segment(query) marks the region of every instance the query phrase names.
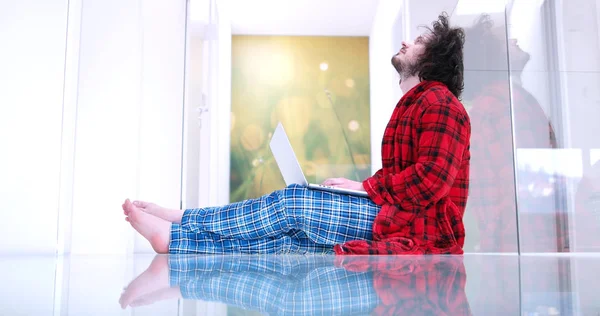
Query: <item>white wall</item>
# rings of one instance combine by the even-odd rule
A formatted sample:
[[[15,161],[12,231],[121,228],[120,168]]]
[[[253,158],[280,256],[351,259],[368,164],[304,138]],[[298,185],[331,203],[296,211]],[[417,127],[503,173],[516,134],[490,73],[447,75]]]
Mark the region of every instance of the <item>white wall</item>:
[[[68,0],[30,0],[3,2],[0,6],[0,74],[0,214],[0,253],[54,253],[56,248],[61,142],[61,129]]]
[[[142,76],[142,37],[141,18],[137,1],[92,1],[83,1],[82,14],[77,125],[75,156],[71,251],[75,253],[104,252],[126,253],[128,246],[126,236],[133,236],[118,207],[126,197],[135,197],[140,193],[137,185],[139,154]],[[107,234],[109,226],[111,233]]]
[[[371,152],[372,172],[376,172],[381,166],[381,143],[384,131],[395,106],[402,95],[399,85],[398,75],[391,64],[391,57],[400,49],[402,38],[398,38],[398,34],[407,34],[404,26],[398,31],[398,21],[404,7],[404,1],[386,0],[381,0],[377,9],[369,40],[370,93],[371,143]]]
[[[227,0],[233,10],[231,10],[231,27],[234,35],[273,35],[296,36],[369,36],[373,19],[379,0],[312,0],[292,1],[270,0]]]
[[[560,21],[557,37],[560,47],[559,53],[562,61],[560,71],[565,97],[563,101],[563,106],[570,116],[564,117],[572,132],[567,142],[573,147],[587,149],[600,146],[595,135],[600,134],[600,126],[595,118],[600,117],[600,92],[598,88],[600,81],[600,28],[597,11],[600,4],[593,0],[573,0],[571,1],[557,1],[556,6],[557,17]]]
[[[151,251],[147,242],[138,236],[124,219],[120,206],[125,198],[150,200],[167,207],[178,207],[180,193],[184,50],[185,36],[185,1],[165,3],[158,1],[87,0],[83,1],[79,69],[79,82],[74,169],[74,179],[71,246],[69,250],[73,253],[128,253],[132,251]]]
[[[592,0],[573,0],[571,1],[557,1],[556,5],[558,34],[556,36],[559,47],[560,73],[562,98],[561,102],[564,114],[563,121],[567,133],[561,136],[565,139],[566,145],[571,148],[581,149],[582,156],[581,163],[584,177],[592,176],[591,163],[591,152],[600,148],[600,126],[597,121],[600,116],[600,53],[600,2]],[[571,227],[571,251],[597,251],[597,241],[599,232],[588,223],[592,209],[585,210],[577,207],[569,209],[569,220]],[[571,202],[570,206],[575,206],[574,193],[569,196]],[[583,204],[588,201],[578,201]]]
[[[181,184],[182,136],[184,89],[184,72],[186,9],[186,0],[176,1],[144,0],[142,5],[143,19],[143,57],[141,130],[139,188],[139,198],[152,201],[168,207],[178,208],[180,204]],[[151,251],[149,245],[140,235],[136,234],[135,252]]]
[[[411,0],[406,0],[407,6],[406,10],[407,16],[406,20],[408,33],[406,35],[412,40],[417,36],[424,32],[423,26],[430,27],[442,12],[446,12],[448,15],[452,15],[457,4],[458,0],[438,0],[426,2],[427,1]]]
[[[71,253],[75,254],[151,252],[149,244],[126,223],[120,206],[125,198],[149,200],[168,207],[179,207],[181,190],[186,1],[131,0],[123,1],[78,0],[66,1],[18,1],[3,6],[0,15],[0,39],[7,45],[0,53],[0,144],[3,153],[0,157],[0,194],[2,220],[0,224],[0,252],[41,253]],[[223,53],[215,68],[225,69],[226,74],[215,76],[213,108],[216,115],[212,145],[229,142],[229,128],[230,96],[216,97],[230,87],[230,53]],[[229,173],[229,147],[206,151],[212,157],[209,165],[214,175],[208,178],[213,197],[210,202],[227,201],[229,180],[214,171],[220,168]],[[225,39],[215,44],[216,56],[231,49],[231,27],[223,23],[219,36]],[[228,123],[220,124],[224,117]]]
[[[231,30],[230,5],[229,1],[211,0],[210,8],[212,11],[209,22],[204,35],[205,40],[202,59],[206,62],[204,68],[206,83],[203,88],[206,92],[206,108],[208,112],[203,113],[201,122],[202,126],[200,138],[200,165],[199,206],[211,206],[229,203],[230,146],[231,90]]]

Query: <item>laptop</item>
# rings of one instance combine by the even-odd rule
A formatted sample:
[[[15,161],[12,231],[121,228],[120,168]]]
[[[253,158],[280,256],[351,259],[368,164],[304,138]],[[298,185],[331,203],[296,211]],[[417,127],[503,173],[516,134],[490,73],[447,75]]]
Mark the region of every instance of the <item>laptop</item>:
[[[308,183],[291,145],[288,137],[281,123],[279,123],[276,128],[270,142],[270,147],[282,175],[287,186],[294,184],[298,184],[309,188],[310,189],[320,190],[343,194],[353,195],[357,196],[368,197],[366,192],[362,191],[340,188],[318,184],[312,184]]]

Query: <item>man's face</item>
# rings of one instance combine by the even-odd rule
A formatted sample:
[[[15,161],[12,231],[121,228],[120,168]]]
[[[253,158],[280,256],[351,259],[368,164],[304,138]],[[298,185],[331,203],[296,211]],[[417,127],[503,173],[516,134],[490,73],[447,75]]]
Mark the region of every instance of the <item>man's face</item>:
[[[506,46],[508,48],[508,52],[510,60],[511,69],[515,71],[522,71],[530,60],[530,54],[522,49],[518,44],[517,39],[513,38],[508,38],[508,42]],[[502,27],[496,27],[492,32],[495,37],[502,42],[506,42],[506,30]]]
[[[530,54],[524,51],[518,44],[517,39],[509,39],[508,47],[512,70],[521,71],[525,68],[530,59]]]
[[[399,52],[392,57],[392,64],[398,72],[403,78],[410,76],[416,75],[418,71],[417,66],[419,60],[425,51],[425,42],[427,38],[427,35],[422,35],[417,37],[413,43],[403,41],[402,46]]]

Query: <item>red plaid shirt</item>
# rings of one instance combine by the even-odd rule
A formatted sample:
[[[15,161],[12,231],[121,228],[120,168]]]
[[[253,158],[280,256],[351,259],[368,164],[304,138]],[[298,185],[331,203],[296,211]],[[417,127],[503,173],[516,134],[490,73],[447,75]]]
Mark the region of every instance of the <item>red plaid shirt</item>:
[[[441,82],[423,81],[403,96],[397,105],[385,130],[382,143],[382,162],[383,168],[364,181],[363,185],[372,200],[382,207],[373,224],[373,241],[351,241],[342,245],[337,245],[334,249],[337,254],[462,254],[465,232],[462,220],[468,196],[469,162],[470,158],[469,146],[471,130],[469,117],[463,106],[453,94]]]
[[[373,273],[373,286],[380,299],[380,304],[369,314],[374,315],[436,315],[440,316],[449,315],[455,316],[462,315],[471,316],[472,312],[465,291],[466,280],[467,276],[462,256],[404,256],[390,260],[376,260],[374,256],[341,256],[336,258],[335,266],[342,267],[349,271],[361,272],[368,271]]]
[[[479,228],[480,242],[480,252],[518,252],[516,200],[513,137],[513,125],[515,138],[514,147],[529,149],[557,148],[554,130],[542,108],[534,97],[522,87],[516,84],[510,87],[508,82],[499,82],[486,87],[473,101],[473,107],[470,113],[473,132],[471,143],[471,172],[470,193],[468,210],[474,214]],[[541,199],[528,196],[526,191],[518,195],[520,228],[527,229],[521,237],[521,251],[556,251],[558,243],[557,234],[557,214],[554,209],[548,210]],[[522,175],[517,183],[526,183]],[[509,89],[512,88],[512,101]],[[513,105],[511,118],[511,100]],[[514,119],[514,125],[510,122]]]

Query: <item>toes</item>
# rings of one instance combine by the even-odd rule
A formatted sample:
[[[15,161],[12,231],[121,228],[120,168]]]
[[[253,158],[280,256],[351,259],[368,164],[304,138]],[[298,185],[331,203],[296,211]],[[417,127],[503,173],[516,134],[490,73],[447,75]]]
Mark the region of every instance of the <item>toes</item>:
[[[128,303],[126,301],[127,298],[124,296],[127,294],[123,294],[119,300],[119,304],[123,310],[124,309],[127,307]]]
[[[132,212],[136,210],[136,207],[127,199],[123,205],[124,214],[129,216]]]
[[[122,206],[123,211],[125,215],[128,215],[130,211],[127,204],[127,201],[123,203]]]
[[[139,211],[135,209],[131,209],[129,212],[127,217],[129,222],[134,222],[138,221],[140,214],[140,212]]]
[[[133,202],[133,205],[140,208],[145,208],[151,204],[151,203],[136,200],[136,201]]]

